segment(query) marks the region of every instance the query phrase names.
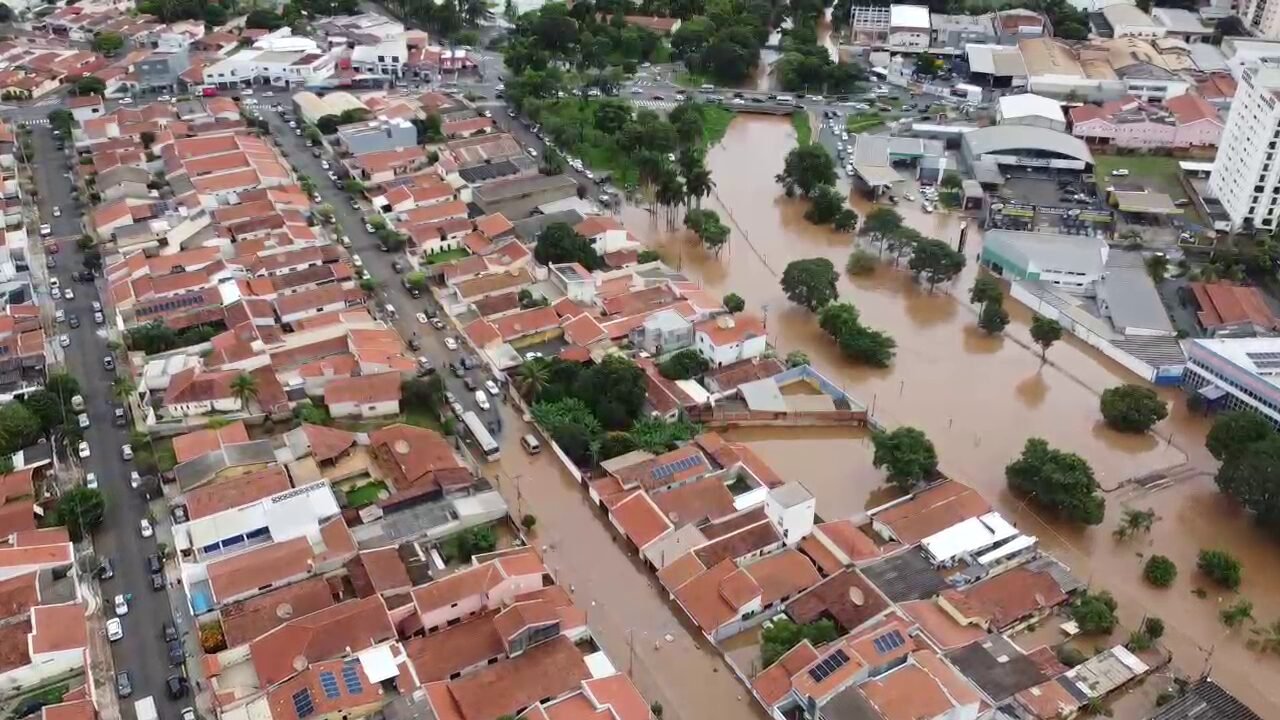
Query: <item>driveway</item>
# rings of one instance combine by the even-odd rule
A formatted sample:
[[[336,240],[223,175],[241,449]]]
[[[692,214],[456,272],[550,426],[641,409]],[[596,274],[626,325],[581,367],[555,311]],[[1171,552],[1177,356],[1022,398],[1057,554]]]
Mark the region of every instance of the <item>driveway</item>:
[[[123,717],[134,718],[132,700],[154,695],[163,717],[178,717],[182,707],[192,704],[190,697],[178,702],[168,701],[164,682],[173,671],[168,667],[166,647],[161,637],[161,623],[172,616],[168,592],[153,592],[145,557],[158,551],[155,538],[141,538],[138,521],[149,513],[147,500],[129,486],[132,463],[122,460],[120,446],[128,441],[128,428],[114,427],[112,408],[118,404],[112,394],[113,372],[105,371],[101,360],[108,354],[106,330],[94,323],[91,302],[99,299],[95,285],[72,283],[71,274],[82,267],[74,239],[62,240],[57,267],[47,271],[60,279],[61,287],[74,289],[74,300],[51,300],[46,283],[37,290],[40,300],[82,320],[79,329],[62,323],[54,331],[71,337],[71,347],[63,349],[67,371],[80,380],[91,425],[83,432],[92,454],[82,462],[85,471],[95,473],[106,500],[106,519],[93,538],[97,555],[111,559],[117,575],[101,584],[105,617],[112,617],[111,598],[120,593],[133,595],[129,613],[123,617],[124,638],[112,645],[115,669],[130,671],[134,690],[132,699],[121,701]],[[66,155],[58,151],[50,127],[33,127],[34,154],[41,160],[34,166],[41,218],[52,225],[54,237],[76,238],[81,234],[80,212],[74,205],[74,192],[65,163]],[[50,210],[55,204],[62,208],[62,215],[54,219]],[[32,260],[44,272],[42,255]]]

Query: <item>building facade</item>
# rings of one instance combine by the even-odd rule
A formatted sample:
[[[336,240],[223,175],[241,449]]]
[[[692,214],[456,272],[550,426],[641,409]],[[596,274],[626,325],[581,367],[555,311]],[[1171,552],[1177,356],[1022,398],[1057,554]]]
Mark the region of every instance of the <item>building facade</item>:
[[[1277,214],[1280,207],[1280,163],[1276,162],[1280,139],[1280,105],[1275,94],[1280,87],[1280,59],[1264,58],[1241,74],[1240,82],[1208,185],[1229,214],[1233,228],[1250,227],[1269,230],[1277,228]]]

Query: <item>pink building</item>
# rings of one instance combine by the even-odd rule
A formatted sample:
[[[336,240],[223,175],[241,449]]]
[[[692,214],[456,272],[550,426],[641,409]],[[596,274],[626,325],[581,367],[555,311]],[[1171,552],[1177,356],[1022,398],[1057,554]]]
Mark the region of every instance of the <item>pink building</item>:
[[[1094,145],[1111,146],[1126,148],[1179,148],[1216,146],[1224,126],[1217,110],[1198,94],[1188,93],[1168,100],[1164,107],[1146,104],[1135,98],[1127,97],[1100,105],[1085,105],[1071,109],[1072,134]]]
[[[422,627],[430,633],[477,614],[502,608],[510,604],[516,596],[535,591],[544,586],[543,577],[547,570],[535,551],[530,548],[511,552],[441,579],[412,589],[412,596]]]

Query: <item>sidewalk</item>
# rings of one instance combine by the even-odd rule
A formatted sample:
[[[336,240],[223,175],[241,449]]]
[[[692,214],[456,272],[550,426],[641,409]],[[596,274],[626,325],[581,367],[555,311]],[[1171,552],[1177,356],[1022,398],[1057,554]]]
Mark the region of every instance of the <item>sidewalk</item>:
[[[86,606],[85,612],[88,635],[89,665],[86,680],[93,692],[93,698],[101,720],[119,720],[121,713],[114,686],[114,664],[110,642],[106,637],[105,616],[101,611],[102,603],[99,586],[92,573],[80,575],[80,591]],[[90,548],[89,555],[93,554]]]
[[[186,592],[181,582],[180,567],[176,559],[171,517],[168,512],[168,498],[163,495],[150,503],[149,510],[153,518],[157,541],[164,543],[169,549],[171,558],[165,560],[165,576],[168,587],[165,594],[169,602],[174,623],[184,647],[186,656],[185,673],[189,680],[197,714],[206,717],[213,717],[212,695],[202,661],[204,655],[200,642],[199,628],[191,614],[186,599]],[[157,503],[161,508],[156,512]]]

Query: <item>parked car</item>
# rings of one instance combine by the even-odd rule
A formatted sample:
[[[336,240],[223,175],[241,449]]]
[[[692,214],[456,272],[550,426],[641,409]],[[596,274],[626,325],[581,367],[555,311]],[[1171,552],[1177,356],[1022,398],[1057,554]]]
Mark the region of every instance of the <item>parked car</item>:
[[[186,654],[181,642],[176,639],[167,643],[167,653],[170,666],[180,666],[184,664],[186,659]]]
[[[139,522],[139,526],[141,537],[146,538],[151,538],[154,534],[154,530],[149,520],[143,517]]]
[[[96,571],[97,576],[100,581],[111,580],[115,574],[113,564],[109,558],[102,558],[99,566]]]
[[[121,446],[121,454],[123,459],[127,461],[134,459],[134,453],[132,449],[130,444],[125,444]]]
[[[496,383],[492,380],[486,380],[484,384],[485,389],[492,395],[495,397],[499,395],[499,389]]]
[[[117,594],[113,600],[114,613],[118,616],[128,615],[129,611],[129,606],[125,594]]]
[[[106,627],[107,636],[110,642],[114,642],[123,638],[123,630],[122,621],[118,618],[112,618],[107,620]]]
[[[121,671],[116,674],[116,690],[118,698],[127,698],[131,696],[133,691],[130,674],[128,671]]]
[[[151,553],[146,559],[148,570],[152,573],[157,573],[163,571],[163,565],[158,553]]]
[[[447,349],[451,351],[456,351],[459,347],[458,342],[454,338],[450,337],[446,337],[443,342]]]
[[[91,453],[90,447],[87,441],[81,441],[78,445],[77,451],[78,455],[81,459],[86,459],[90,457]]]
[[[187,679],[179,675],[174,675],[167,678],[166,683],[167,693],[170,699],[178,699],[186,696],[188,690]]]
[[[172,621],[166,621],[162,623],[162,638],[166,643],[178,639],[179,635]]]
[[[85,480],[85,485],[87,488],[94,489],[98,489],[98,481],[95,473],[91,472],[86,473]]]
[[[165,590],[166,586],[165,580],[163,574],[159,573],[154,573],[150,575],[153,591],[161,591]]]

